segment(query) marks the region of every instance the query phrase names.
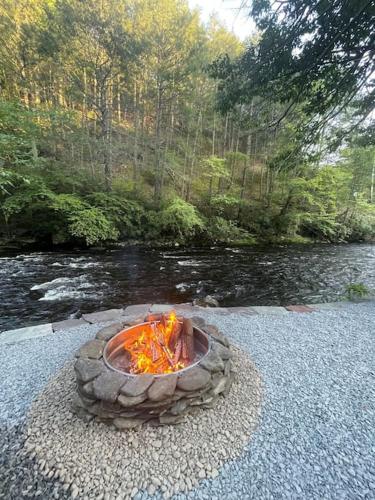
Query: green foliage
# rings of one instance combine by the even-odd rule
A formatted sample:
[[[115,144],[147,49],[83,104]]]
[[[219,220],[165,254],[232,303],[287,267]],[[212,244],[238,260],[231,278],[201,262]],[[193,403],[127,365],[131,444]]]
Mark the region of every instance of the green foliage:
[[[227,164],[226,159],[215,156],[211,156],[203,161],[204,164],[208,169],[207,175],[212,179],[213,178],[228,177]]]
[[[129,200],[118,194],[110,194],[97,192],[87,197],[87,200],[96,207],[100,208],[107,218],[117,229],[122,238],[140,238],[145,230],[146,218],[146,213],[143,207],[135,201]]]
[[[40,128],[35,122],[36,117],[34,113],[26,109],[18,103],[11,101],[5,101],[0,98],[0,167],[7,167],[12,166],[19,167],[32,166],[36,163],[35,150],[35,141],[40,132]]]
[[[347,285],[346,286],[346,294],[349,300],[353,300],[366,297],[370,294],[370,290],[369,289],[365,284],[361,283],[351,283]]]
[[[0,167],[0,195],[9,195],[12,189],[17,184],[23,182],[27,182],[24,177],[12,171],[4,169],[5,168]]]
[[[67,194],[55,194],[38,178],[31,178],[24,182],[16,193],[6,197],[1,206],[5,221],[11,224],[17,215],[18,227],[25,232],[37,237],[44,237],[49,236],[57,243],[62,243],[74,239],[82,240],[88,245],[92,245],[100,241],[114,240],[118,238],[119,233],[113,223],[108,219],[100,208],[93,207],[89,204],[75,195]]]
[[[18,180],[18,184],[12,184],[13,191],[9,196],[5,196],[5,198],[1,205],[1,209],[7,222],[13,216],[26,212],[30,214],[44,204],[48,205],[54,196],[45,184],[40,178],[31,176],[25,177],[15,176],[17,177],[12,177]]]
[[[348,235],[348,228],[343,224],[337,221],[335,215],[326,214],[322,215],[318,214],[314,215],[304,214],[301,218],[301,229],[302,233],[313,237],[317,240],[325,240],[331,242],[342,242],[346,240]]]
[[[205,238],[209,241],[221,243],[239,243],[245,241],[249,243],[253,243],[254,239],[245,230],[238,227],[233,221],[229,221],[221,217],[217,216],[206,220],[206,227],[204,232]]]
[[[190,10],[185,0],[139,0],[119,1],[38,0],[24,3],[10,0],[0,5],[0,22],[3,32],[0,48],[1,78],[0,120],[0,236],[34,238],[40,242],[90,245],[121,239],[187,243],[205,241],[252,243],[253,239],[272,241],[300,241],[304,237],[333,242],[371,239],[375,238],[374,145],[368,130],[364,136],[354,122],[364,111],[354,105],[344,111],[353,134],[331,166],[322,163],[327,145],[326,135],[334,132],[339,138],[344,127],[342,112],[321,131],[322,120],[356,86],[358,73],[366,69],[366,61],[349,46],[368,36],[368,19],[361,28],[358,23],[368,7],[361,4],[358,19],[353,0],[344,3],[335,1],[318,14],[319,5],[303,0],[280,2],[281,18],[266,0],[253,1],[253,14],[261,29],[244,54],[244,45],[213,16],[206,27],[200,22],[198,12]],[[223,52],[229,53],[214,66],[219,82],[210,79],[206,67]],[[334,31],[349,19],[353,19],[349,31]],[[218,86],[219,100],[226,112],[220,115],[216,107]],[[349,48],[349,59],[342,68],[343,51]],[[357,48],[368,55],[369,43]],[[313,39],[304,37],[319,25]],[[371,93],[365,98],[368,108]]]
[[[170,202],[155,216],[154,222],[162,238],[173,239],[180,242],[184,242],[189,238],[193,238],[196,234],[204,228],[204,224],[195,207],[180,198],[175,198]]]
[[[219,97],[221,106],[226,112],[239,104],[247,104],[260,97],[268,102],[283,103],[284,108],[273,122],[279,124],[299,106],[310,120],[300,120],[298,124],[303,132],[305,143],[321,131],[328,121],[334,117],[357,96],[357,119],[363,120],[373,109],[374,85],[371,66],[358,61],[370,61],[372,56],[373,4],[365,0],[355,0],[323,2],[314,2],[310,0],[292,0],[276,2],[257,0],[250,3],[250,11],[259,31],[259,37],[248,45],[246,52],[234,61],[223,55],[213,66],[212,73],[221,79]]]
[[[69,223],[68,230],[71,235],[84,240],[88,246],[92,245],[101,241],[118,240],[119,232],[105,216],[102,211],[96,208],[88,208],[72,214],[68,218]]]

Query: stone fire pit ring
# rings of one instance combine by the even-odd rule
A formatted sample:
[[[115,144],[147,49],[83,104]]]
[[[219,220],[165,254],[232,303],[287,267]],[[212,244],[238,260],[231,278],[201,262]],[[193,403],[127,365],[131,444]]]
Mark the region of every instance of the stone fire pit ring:
[[[77,389],[77,397],[74,403],[74,411],[86,421],[95,420],[113,425],[120,430],[124,430],[139,427],[146,423],[154,426],[181,423],[187,414],[194,414],[200,408],[212,409],[221,396],[228,394],[234,378],[232,361],[233,355],[226,337],[214,325],[207,325],[198,318],[193,318],[194,342],[201,342],[205,347],[198,360],[186,367],[171,374],[132,374],[113,368],[110,358],[111,353],[122,341],[127,332],[148,320],[147,319],[130,323],[117,323],[101,329],[96,335],[95,339],[86,343],[79,349],[74,367],[76,375]]]

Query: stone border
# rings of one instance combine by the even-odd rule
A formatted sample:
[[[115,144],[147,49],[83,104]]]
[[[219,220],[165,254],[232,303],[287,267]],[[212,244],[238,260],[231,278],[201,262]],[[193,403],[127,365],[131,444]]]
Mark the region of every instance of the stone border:
[[[182,315],[187,313],[193,315],[198,315],[203,312],[209,310],[218,314],[263,315],[277,315],[289,313],[310,313],[320,311],[341,309],[350,304],[369,302],[375,302],[372,298],[355,301],[347,301],[300,305],[276,306],[221,307],[209,308],[193,305],[192,303],[174,304],[143,304],[131,305],[122,309],[113,309],[86,314],[83,314],[81,319],[69,319],[62,321],[51,323],[35,325],[17,329],[0,332],[0,345],[18,342],[49,335],[53,333],[72,328],[86,324],[92,324],[103,323],[113,321],[122,321],[131,316],[135,319],[146,315],[149,313],[162,313],[174,309],[178,314]]]
[[[215,406],[220,397],[228,394],[234,380],[233,363],[233,354],[230,349],[228,339],[213,325],[209,325],[201,317],[192,317],[192,324],[195,330],[195,335],[204,333],[208,341],[208,351],[198,362],[176,372],[160,376],[150,374],[134,375],[108,368],[105,362],[104,353],[108,341],[120,332],[132,326],[134,322],[130,319],[123,324],[117,322],[99,330],[95,338],[82,345],[76,354],[77,359],[74,365],[77,385],[76,397],[73,404],[74,412],[86,422],[93,420],[115,426],[119,431],[139,427],[146,423],[155,426],[181,423],[188,413],[193,414],[200,408],[209,409]]]

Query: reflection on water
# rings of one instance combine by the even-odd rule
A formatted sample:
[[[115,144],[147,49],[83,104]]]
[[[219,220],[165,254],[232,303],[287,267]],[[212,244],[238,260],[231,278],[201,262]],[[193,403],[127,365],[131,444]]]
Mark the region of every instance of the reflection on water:
[[[166,251],[134,248],[111,250],[101,253],[60,253],[44,252],[0,257],[0,329],[8,329],[29,324],[78,317],[81,313],[139,303],[156,302],[172,303],[187,302],[197,297],[209,294],[215,296],[223,306],[256,305],[281,305],[338,300],[345,291],[345,286],[350,282],[362,282],[375,289],[375,246],[367,244],[348,245],[315,245],[238,248],[180,249]]]

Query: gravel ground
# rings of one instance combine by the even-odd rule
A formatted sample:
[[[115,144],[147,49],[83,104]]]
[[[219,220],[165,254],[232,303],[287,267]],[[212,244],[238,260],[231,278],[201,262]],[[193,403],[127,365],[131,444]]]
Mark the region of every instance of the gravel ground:
[[[205,315],[238,345],[249,351],[263,378],[265,394],[260,425],[241,458],[226,463],[220,470],[217,478],[202,481],[197,489],[188,494],[188,498],[209,499],[221,498],[238,499],[243,498],[266,499],[272,498],[331,499],[374,499],[375,483],[375,376],[374,361],[375,303],[352,304],[340,310],[318,312],[310,314],[287,314],[280,316],[243,316],[237,315],[217,316],[211,310]],[[0,423],[4,431],[11,421],[15,425],[20,422],[31,401],[44,385],[49,376],[55,372],[83,341],[92,336],[98,327],[85,326],[55,335],[53,344],[50,338],[44,338],[12,346],[4,346],[0,355]],[[147,498],[146,494],[138,494],[138,498]],[[177,495],[181,500],[187,496]]]
[[[75,393],[75,376],[71,361],[51,380],[32,406],[27,418],[27,451],[35,455],[44,476],[49,477],[57,471],[60,479],[71,491],[73,496],[95,499],[106,493],[117,499],[136,495],[138,491],[147,491],[153,495],[160,486],[165,498],[170,498],[174,493],[188,491],[197,486],[200,480],[209,477],[217,477],[221,466],[230,459],[239,456],[250,439],[258,420],[261,400],[261,385],[259,376],[248,355],[236,349],[232,360],[236,375],[229,394],[219,400],[213,409],[196,408],[196,414],[186,416],[184,423],[156,428],[146,425],[136,430],[119,432],[105,425],[93,421],[88,424],[79,419],[70,409]]]

